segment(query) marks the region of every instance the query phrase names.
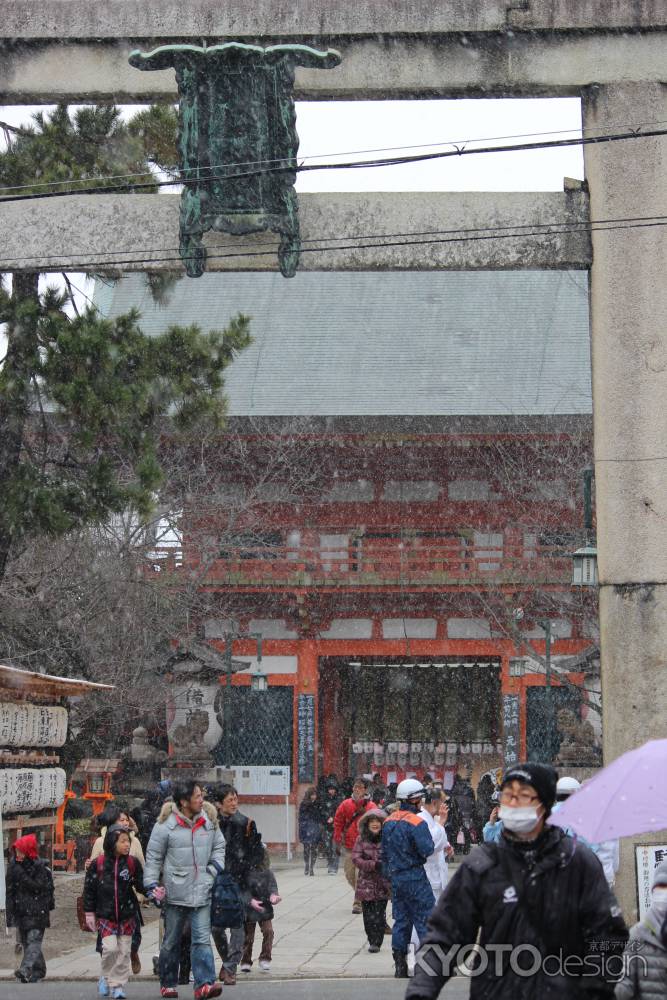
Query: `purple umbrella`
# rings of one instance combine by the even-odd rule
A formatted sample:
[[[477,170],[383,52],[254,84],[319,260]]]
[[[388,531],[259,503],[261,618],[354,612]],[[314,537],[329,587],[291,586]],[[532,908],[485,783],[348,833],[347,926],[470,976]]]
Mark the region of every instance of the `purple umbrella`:
[[[558,811],[550,816],[548,822],[557,826],[571,829],[591,843],[667,829],[667,739],[649,741],[638,749],[627,752],[605,767],[562,804]]]

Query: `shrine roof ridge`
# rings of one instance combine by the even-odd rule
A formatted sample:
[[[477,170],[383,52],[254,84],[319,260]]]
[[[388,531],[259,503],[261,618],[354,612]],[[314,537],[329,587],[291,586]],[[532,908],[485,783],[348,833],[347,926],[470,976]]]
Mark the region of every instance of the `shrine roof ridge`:
[[[0,663],[0,689],[10,689],[22,692],[26,694],[37,693],[49,693],[55,696],[62,696],[82,694],[94,691],[110,691],[115,690],[115,686],[101,683],[88,681],[78,678],[66,678],[48,674],[25,670]]]

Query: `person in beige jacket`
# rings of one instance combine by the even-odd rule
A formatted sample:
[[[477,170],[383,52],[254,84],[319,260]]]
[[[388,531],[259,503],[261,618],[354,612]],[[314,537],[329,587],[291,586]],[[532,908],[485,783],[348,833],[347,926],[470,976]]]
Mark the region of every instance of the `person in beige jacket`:
[[[137,825],[127,812],[113,803],[109,803],[97,819],[100,834],[94,843],[90,855],[85,864],[86,873],[90,866],[103,852],[104,839],[108,828],[115,825],[126,828],[130,835],[130,855],[136,859],[143,869],[145,865],[144,853],[138,835]],[[137,919],[131,945],[131,967],[134,975],[138,975],[142,969],[139,954],[139,948],[142,940],[140,923]],[[145,902],[145,897],[138,896],[139,903]],[[98,950],[100,950],[100,942],[98,938]]]
[[[93,845],[90,856],[86,864],[86,871],[89,866],[103,851],[103,843],[107,828],[113,825],[118,825],[127,829],[130,835],[130,855],[138,860],[143,869],[145,862],[144,853],[138,835],[138,830],[136,824],[129,814],[114,804],[109,804],[98,818],[98,826],[100,833]]]

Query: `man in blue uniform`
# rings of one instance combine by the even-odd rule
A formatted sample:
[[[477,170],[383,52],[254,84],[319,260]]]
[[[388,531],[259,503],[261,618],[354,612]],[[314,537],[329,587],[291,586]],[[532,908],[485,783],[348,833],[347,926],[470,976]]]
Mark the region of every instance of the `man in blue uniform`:
[[[392,947],[396,978],[408,978],[407,954],[413,926],[420,941],[425,937],[427,919],[433,907],[434,897],[423,866],[429,856],[434,853],[435,847],[428,825],[419,815],[425,790],[421,782],[415,779],[407,779],[398,784],[397,793],[399,809],[391,814],[384,823],[382,834],[382,853],[385,870],[391,881],[393,918]]]

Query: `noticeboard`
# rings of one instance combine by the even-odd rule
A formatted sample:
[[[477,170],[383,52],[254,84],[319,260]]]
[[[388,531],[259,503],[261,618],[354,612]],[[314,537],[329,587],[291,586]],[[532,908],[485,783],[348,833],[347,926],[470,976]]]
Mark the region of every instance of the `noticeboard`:
[[[274,796],[285,796],[290,794],[290,767],[266,766],[240,766],[233,769],[234,782],[235,786],[241,795]]]
[[[653,874],[658,865],[667,859],[667,845],[635,845],[635,854],[638,901],[638,912],[639,920],[642,921],[651,905],[651,894]]]
[[[315,696],[310,694],[299,694],[298,699],[297,718],[298,740],[298,783],[313,783],[315,778]]]
[[[503,695],[503,746],[504,766],[507,767],[518,762],[520,750],[520,725],[519,696],[512,694]]]

